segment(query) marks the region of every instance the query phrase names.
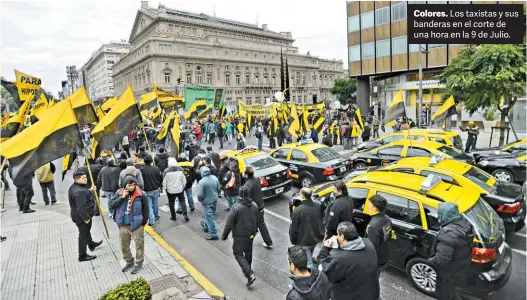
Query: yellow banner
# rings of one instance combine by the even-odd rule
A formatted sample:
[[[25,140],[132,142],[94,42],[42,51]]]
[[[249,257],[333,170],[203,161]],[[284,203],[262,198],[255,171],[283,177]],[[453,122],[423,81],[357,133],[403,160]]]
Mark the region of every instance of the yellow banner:
[[[40,88],[41,83],[41,79],[15,70],[16,84],[18,91],[20,101],[24,102],[25,101],[32,101],[34,96]]]

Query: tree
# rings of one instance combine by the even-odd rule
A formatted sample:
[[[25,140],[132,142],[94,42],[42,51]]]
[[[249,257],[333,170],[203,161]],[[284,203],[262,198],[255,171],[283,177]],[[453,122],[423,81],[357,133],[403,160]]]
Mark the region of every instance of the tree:
[[[330,92],[335,95],[342,105],[348,105],[346,104],[356,103],[356,97],[352,96],[356,91],[356,80],[347,78],[337,79],[334,84]]]
[[[1,85],[0,86],[0,92],[1,98],[5,99],[5,103],[9,106],[9,110],[12,111],[16,111],[18,107],[18,105],[15,101],[10,93]],[[5,79],[5,78],[1,76],[0,75],[0,79],[6,80]]]
[[[497,44],[489,44],[465,47],[452,62],[439,76],[439,80],[446,85],[448,94],[453,95],[457,102],[463,102],[463,106],[471,115],[479,109],[484,109],[495,106],[501,113],[501,125],[505,124],[506,118],[519,97],[524,96],[526,91],[525,45]],[[500,133],[499,146],[504,145],[505,131],[501,128]]]

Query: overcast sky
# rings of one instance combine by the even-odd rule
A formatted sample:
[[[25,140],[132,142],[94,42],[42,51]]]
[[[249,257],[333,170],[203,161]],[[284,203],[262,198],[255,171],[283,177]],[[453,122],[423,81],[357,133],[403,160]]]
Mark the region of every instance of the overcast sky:
[[[112,40],[128,39],[137,11],[140,7],[140,0],[44,0],[18,1],[0,0],[0,75],[10,80],[14,80],[14,69],[42,78],[42,86],[56,96],[61,87],[59,82],[66,79],[66,65],[82,66],[101,45]],[[276,31],[291,31],[301,54],[310,53],[319,57],[341,59],[345,62],[347,57],[346,36],[346,2],[342,0],[313,1],[287,0],[170,0],[161,1],[149,0],[150,7],[157,7],[160,2],[169,8],[213,15],[215,9],[217,17],[255,24],[268,24],[269,30]]]

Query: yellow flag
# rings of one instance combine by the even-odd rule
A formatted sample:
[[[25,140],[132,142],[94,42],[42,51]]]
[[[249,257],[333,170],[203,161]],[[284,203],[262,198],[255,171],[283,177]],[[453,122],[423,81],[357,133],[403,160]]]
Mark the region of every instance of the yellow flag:
[[[17,113],[13,116],[8,119],[6,123],[2,128],[0,134],[0,142],[5,141],[14,136],[21,130],[26,121],[26,116],[29,109],[30,101],[24,101],[22,105]]]
[[[101,107],[104,112],[106,112],[112,108],[117,102],[118,101],[117,97],[112,97],[104,102]]]
[[[174,121],[172,129],[172,137],[171,156],[172,156],[176,158],[179,156],[180,150],[180,132],[179,115],[175,113],[174,120]]]
[[[292,120],[289,126],[289,132],[292,136],[297,137],[298,137],[300,129],[300,123],[298,114],[297,109],[295,104],[292,104],[290,113],[291,115]]]
[[[92,103],[89,98],[87,93],[85,87],[81,87],[66,99],[70,100],[75,113],[77,118],[79,127],[93,123],[97,122],[98,118]]]
[[[20,101],[32,101],[35,94],[39,91],[41,83],[41,79],[34,76],[29,75],[16,70],[15,69],[16,84],[18,91]]]
[[[30,116],[34,116],[38,119],[40,119],[39,115],[48,109],[48,102],[44,93],[42,92],[40,95],[39,99],[36,101],[32,108],[30,112]]]
[[[166,136],[168,132],[170,129],[170,124],[174,117],[175,113],[175,111],[172,111],[166,119],[163,124],[163,126],[157,137],[158,140],[163,140]]]

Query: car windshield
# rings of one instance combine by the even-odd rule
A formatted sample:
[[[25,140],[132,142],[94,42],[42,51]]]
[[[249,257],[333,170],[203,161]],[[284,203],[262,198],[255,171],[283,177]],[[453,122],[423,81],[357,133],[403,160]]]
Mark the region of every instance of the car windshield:
[[[331,148],[327,147],[321,147],[323,148],[319,148],[312,151],[313,155],[321,162],[325,162],[336,159],[339,159],[341,156],[338,152]]]
[[[259,170],[272,167],[278,165],[278,162],[272,158],[266,155],[259,155],[255,156],[249,157],[245,159],[245,164],[252,167],[256,170]]]
[[[461,152],[451,147],[447,146],[442,146],[438,148],[438,150],[452,157],[455,157],[462,153]]]
[[[498,238],[501,233],[501,221],[499,217],[495,211],[483,200],[479,199],[474,205],[473,207],[468,210],[463,214],[466,218],[472,225],[475,231],[476,236],[483,242],[490,242],[494,241]]]
[[[467,178],[472,181],[485,190],[490,193],[494,193],[496,188],[497,180],[492,180],[492,176],[487,173],[475,167],[471,167],[463,176]]]

